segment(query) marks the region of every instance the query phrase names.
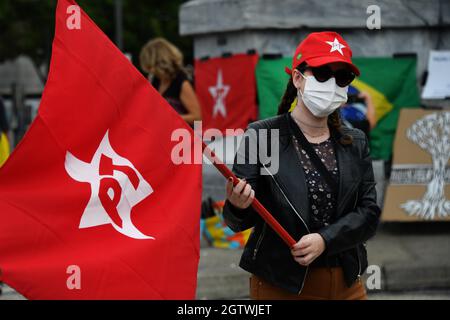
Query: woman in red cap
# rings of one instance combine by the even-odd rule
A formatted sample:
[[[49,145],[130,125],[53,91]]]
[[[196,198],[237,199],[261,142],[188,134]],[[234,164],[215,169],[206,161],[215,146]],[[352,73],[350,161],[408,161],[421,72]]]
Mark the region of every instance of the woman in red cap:
[[[376,202],[376,191],[367,138],[360,130],[347,128],[341,125],[339,109],[347,100],[347,87],[360,72],[351,62],[352,53],[349,46],[340,35],[334,32],[319,32],[310,34],[298,47],[293,58],[292,69],[286,70],[290,76],[285,93],[279,106],[279,116],[251,123],[236,156],[233,171],[241,180],[234,188],[231,182],[227,182],[227,199],[224,209],[224,218],[232,230],[239,231],[254,227],[241,258],[240,266],[252,274],[250,285],[250,296],[254,299],[367,299],[366,292],[360,278],[368,265],[365,242],[374,235],[379,221],[380,210]],[[290,234],[300,240],[290,249],[252,208],[251,203],[256,196]],[[269,169],[259,156],[252,162],[251,150],[259,150],[272,145],[270,140],[275,138],[279,146],[279,162],[278,170]],[[259,149],[245,148],[250,144],[256,144]],[[266,128],[268,134],[259,134]]]

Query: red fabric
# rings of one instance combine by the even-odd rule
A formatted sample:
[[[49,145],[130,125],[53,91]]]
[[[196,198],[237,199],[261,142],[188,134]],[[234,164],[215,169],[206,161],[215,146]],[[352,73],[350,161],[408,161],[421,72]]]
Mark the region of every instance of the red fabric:
[[[314,32],[309,34],[298,46],[295,51],[292,62],[292,69],[286,68],[285,71],[290,75],[292,71],[303,62],[305,62],[310,66],[315,67],[334,62],[343,62],[348,64],[356,75],[360,75],[359,69],[351,62],[352,53],[351,49],[347,42],[337,32],[325,31],[323,32]]]
[[[202,109],[202,126],[203,130],[214,128],[219,130],[226,135],[226,129],[245,129],[249,122],[256,120],[257,115],[256,98],[256,83],[255,70],[257,62],[257,55],[238,54],[230,57],[222,58],[214,58],[203,61],[199,60],[195,60],[195,87]],[[218,84],[222,81],[222,89]]]
[[[67,7],[75,3],[65,0],[59,0],[56,17],[56,28],[50,72],[37,117],[24,138],[0,172],[0,265],[4,281],[26,297],[32,299],[193,299],[195,295],[199,250],[199,226],[201,195],[201,165],[175,165],[171,159],[171,149],[177,142],[170,141],[173,129],[182,128],[192,131],[92,21],[82,12],[81,30],[70,30],[66,27]],[[80,289],[69,290],[67,268],[73,265],[80,267]],[[99,157],[97,165],[93,165],[96,153],[107,137],[113,151]],[[124,207],[133,202],[131,196],[139,198],[145,193],[145,197],[131,208],[131,226],[127,225]],[[96,192],[93,184],[82,180],[89,178],[101,179]],[[92,212],[86,212],[92,197],[94,199]]]

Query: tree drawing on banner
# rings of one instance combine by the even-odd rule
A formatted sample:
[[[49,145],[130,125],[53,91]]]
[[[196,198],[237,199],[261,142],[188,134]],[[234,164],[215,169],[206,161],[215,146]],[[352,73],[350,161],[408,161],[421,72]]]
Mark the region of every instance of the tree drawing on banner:
[[[450,215],[450,201],[446,200],[444,191],[445,185],[445,176],[446,166],[450,156],[450,143],[449,139],[450,125],[450,112],[441,112],[428,115],[416,121],[407,131],[407,137],[426,151],[431,154],[433,166],[432,178],[427,187],[427,191],[421,200],[410,200],[400,206],[410,215],[415,215],[421,218],[429,220],[434,219],[436,216],[443,217]]]

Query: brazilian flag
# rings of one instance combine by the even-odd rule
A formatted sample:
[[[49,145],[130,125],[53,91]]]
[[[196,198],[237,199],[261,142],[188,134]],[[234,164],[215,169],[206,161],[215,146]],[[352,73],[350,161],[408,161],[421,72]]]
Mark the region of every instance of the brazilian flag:
[[[351,85],[358,91],[365,91],[370,94],[374,103],[377,121],[377,125],[371,132],[371,154],[374,159],[390,160],[400,108],[419,108],[420,102],[416,79],[416,58],[412,57],[391,58],[379,57],[376,58],[354,58],[353,61],[361,71],[361,76],[354,80]],[[288,79],[288,75],[284,71],[285,66],[291,66],[292,58],[265,59],[261,58],[258,63],[256,70],[259,106],[259,117],[262,119],[276,115],[278,105],[285,90]]]

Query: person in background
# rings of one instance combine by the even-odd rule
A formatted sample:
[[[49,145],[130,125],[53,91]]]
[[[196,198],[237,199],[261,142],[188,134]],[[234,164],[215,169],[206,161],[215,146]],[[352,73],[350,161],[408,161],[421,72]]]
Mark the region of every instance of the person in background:
[[[153,86],[169,103],[181,116],[188,124],[192,125],[194,121],[201,120],[201,109],[197,97],[191,84],[188,79],[187,73],[183,66],[183,56],[179,49],[168,41],[162,38],[156,38],[149,41],[142,49],[140,53],[140,61],[141,67],[149,76],[149,80]]]
[[[362,130],[370,140],[370,131],[375,127],[377,122],[375,114],[375,107],[371,97],[368,92],[361,92],[357,91],[353,86],[349,86],[348,95],[348,99],[347,103],[342,106],[341,111],[342,120],[345,125],[351,128],[356,128]]]
[[[0,167],[2,166],[7,159],[10,153],[10,146],[8,138],[9,127],[3,102],[1,98],[0,99]]]

